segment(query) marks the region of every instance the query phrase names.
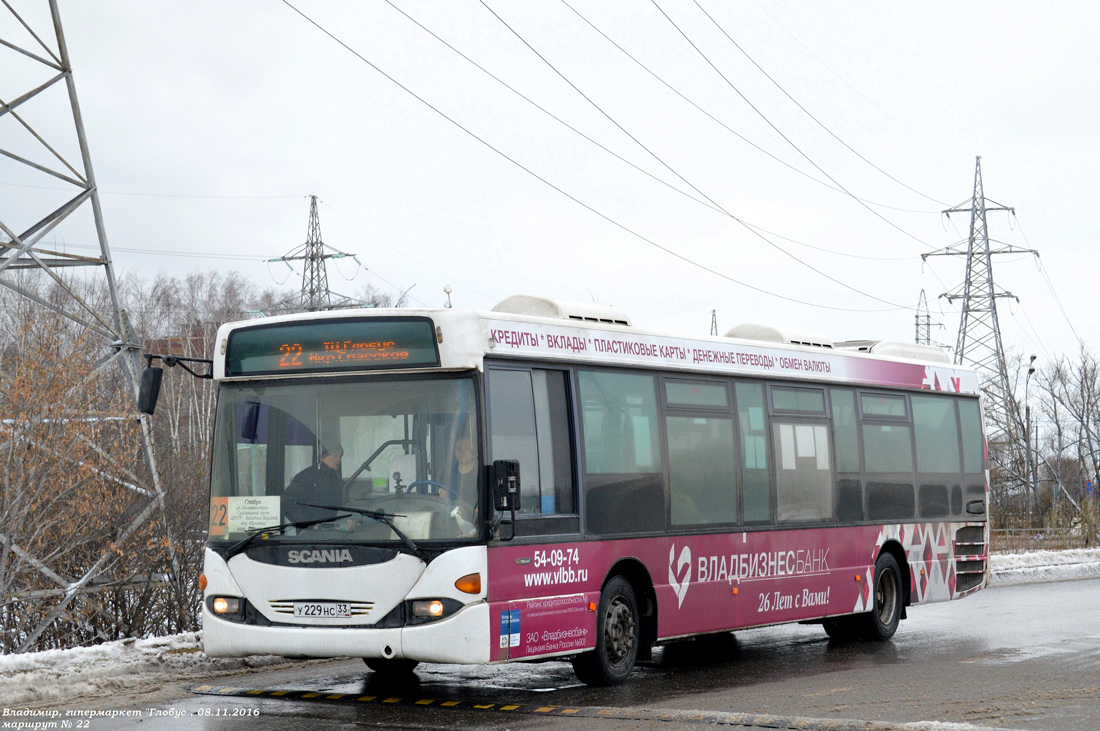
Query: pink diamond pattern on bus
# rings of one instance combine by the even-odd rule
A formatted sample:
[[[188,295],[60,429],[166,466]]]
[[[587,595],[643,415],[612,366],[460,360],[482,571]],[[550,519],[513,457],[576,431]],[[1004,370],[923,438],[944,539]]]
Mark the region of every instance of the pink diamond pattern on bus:
[[[874,554],[875,559],[886,541],[896,541],[904,551],[910,574],[910,586],[913,603],[948,600],[955,596],[956,578],[954,574],[952,538],[959,525],[947,523],[919,523],[919,524],[885,526],[881,529]]]

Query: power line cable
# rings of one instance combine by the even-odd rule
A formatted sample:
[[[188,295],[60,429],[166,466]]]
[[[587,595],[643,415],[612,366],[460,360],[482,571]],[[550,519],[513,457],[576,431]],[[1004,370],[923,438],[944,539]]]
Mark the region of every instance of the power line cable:
[[[1040,272],[1048,288],[1075,338],[1077,339],[1079,343],[1083,343],[1083,339],[1079,335],[1071,322],[1058,294],[1056,289],[1050,279],[1045,267],[1041,265],[1041,260],[1037,254],[1036,262]],[[1014,210],[1012,213],[1012,219],[1016,221],[1022,236],[1028,248],[1033,248],[1029,241],[1023,226]]]
[[[761,3],[757,0],[756,5],[766,14],[789,36],[812,57],[826,69],[858,95],[881,112],[900,124],[907,126],[905,122],[900,120],[867,96],[838,73],[808,47],[782,23]]]
[[[160,249],[150,249],[144,248],[112,246],[111,250],[115,252],[121,252],[165,256],[242,261],[251,261],[255,262],[262,261],[259,255],[231,254],[221,254],[210,252],[191,252],[167,251]],[[101,249],[98,245],[79,244],[63,242],[53,242],[48,245],[62,251],[66,248],[72,248],[94,250]],[[41,248],[44,244],[40,243],[35,250],[42,254]]]
[[[575,14],[605,40],[663,85],[691,106],[728,132],[769,158],[801,176],[830,190],[847,195],[851,195],[842,189],[813,176],[789,163],[746,137],[732,128],[659,75],[604,32],[589,19],[565,0],[561,0],[564,5]],[[858,198],[867,204],[907,213],[932,213],[936,211],[907,209],[873,201],[863,198]]]
[[[324,206],[368,235],[377,242],[404,257],[418,266],[448,282],[452,282],[477,295],[491,302],[496,303],[498,299],[477,290],[470,286],[447,275],[441,273],[412,257],[397,247],[393,246],[375,235],[367,232],[366,228],[349,217],[334,208],[324,201],[320,201]]]
[[[510,32],[571,88],[626,136],[666,169],[719,210],[724,210],[718,203],[704,193],[696,186],[689,181],[624,127],[586,94],[535,48],[519,33],[488,5],[485,0],[478,1]]]
[[[225,199],[229,200],[258,199],[272,200],[297,199],[303,197],[299,195],[221,195],[154,193],[144,192],[114,191],[98,189],[98,195],[105,195],[191,199]],[[71,192],[73,188],[66,188],[58,186],[45,186],[0,182],[0,185],[23,188]]]
[[[821,276],[845,288],[874,300],[899,308],[910,309],[912,308],[873,295],[843,282],[804,261],[761,234],[759,230],[743,221],[731,213],[707,195],[646,146],[579,88],[536,49],[519,33],[500,16],[483,0],[479,0],[483,6],[546,65],[587,102],[655,160],[713,205],[722,213],[741,225],[771,246],[795,261]]]
[[[754,105],[702,51],[669,15],[657,4],[656,0],[650,0],[657,9],[703,59],[738,96],[785,141],[815,168],[824,175],[846,194],[875,216],[904,235],[931,249],[936,249],[932,245],[924,241],[883,216],[849,191],[811,158],[776,126],[759,108]]]
[[[853,148],[830,129],[796,99],[778,82],[749,54],[732,37],[697,0],[692,1],[708,19],[730,42],[747,59],[778,89],[793,103],[820,127],[844,147],[881,174],[908,190],[941,206],[948,205],[908,185],[884,170]]]
[[[1022,302],[1017,302],[1019,313],[1027,324],[1025,328],[1021,322],[1021,330],[1031,343],[1043,352],[1049,362],[1053,362],[1053,358],[1027,313],[1027,311]],[[1010,307],[1010,314],[1019,322],[1017,318],[1017,312]],[[1030,333],[1027,331],[1030,327]]]
[[[646,237],[587,204],[515,160],[433,105],[359,53],[287,0],[282,0],[284,4],[332,40],[425,106],[498,155],[575,203],[630,235],[664,252],[693,266],[723,279],[760,293],[807,306],[837,311],[862,312],[881,312],[913,308],[901,306],[877,309],[857,308],[845,308],[809,302],[766,290],[736,279],[693,260]]]
[[[713,203],[701,200],[663,180],[616,153],[568,123],[516,89],[482,66],[396,5],[390,0],[386,0],[387,4],[441,43],[507,89],[545,114],[622,162],[676,192],[713,210],[721,212]]]
[[[157,256],[165,256],[206,259],[216,259],[259,263],[265,261],[279,258],[271,255],[262,258],[258,255],[232,254],[217,254],[210,252],[176,252],[154,249],[112,246],[112,251],[117,252],[133,253]],[[91,249],[99,250],[99,246],[82,244],[53,242],[49,246],[62,251],[66,248]],[[403,292],[403,289],[386,279],[375,270],[362,267],[366,271],[399,292]],[[283,285],[286,280],[279,282],[272,276],[273,281]],[[418,300],[416,300],[426,307],[429,306]]]
[[[482,66],[403,10],[387,0],[388,4],[448,48],[512,92],[553,119],[598,147],[636,170],[650,177],[674,191],[710,209],[731,217],[727,211],[708,202],[701,200],[657,177],[614,152],[563,120],[502,80],[491,72]],[[744,225],[757,231],[780,238],[791,243],[834,255],[856,258],[885,261],[895,261],[910,260],[915,257],[873,257],[841,252],[807,243],[773,232],[745,221],[739,221]],[[807,176],[816,182],[821,182],[811,176]],[[806,174],[792,167],[795,171],[805,175]],[[725,126],[721,121],[715,119],[720,125]],[[729,130],[743,139],[737,132]],[[837,191],[827,184],[823,183],[827,187]],[[563,3],[572,10],[568,3]],[[771,155],[767,151],[761,150],[766,154]],[[709,115],[705,110],[699,109],[705,113]],[[751,145],[751,141],[745,140]]]

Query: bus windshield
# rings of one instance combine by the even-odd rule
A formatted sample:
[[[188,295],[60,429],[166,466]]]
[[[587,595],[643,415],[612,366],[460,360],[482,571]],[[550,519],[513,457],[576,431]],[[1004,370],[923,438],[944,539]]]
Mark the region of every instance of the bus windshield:
[[[292,523],[313,523],[271,534],[270,541],[367,543],[401,540],[399,533],[415,541],[475,539],[481,519],[474,382],[467,378],[378,379],[367,382],[316,380],[287,384],[224,384],[221,389],[215,424],[209,535],[211,542],[239,541],[258,529]]]

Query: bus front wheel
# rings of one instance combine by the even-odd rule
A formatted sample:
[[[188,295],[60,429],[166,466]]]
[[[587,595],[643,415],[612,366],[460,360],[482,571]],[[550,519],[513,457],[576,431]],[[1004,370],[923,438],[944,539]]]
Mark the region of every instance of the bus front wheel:
[[[894,557],[888,553],[883,553],[876,561],[873,580],[873,610],[866,615],[863,633],[866,639],[876,641],[887,641],[895,634],[900,620],[903,597],[900,569]]]
[[[616,576],[607,585],[601,594],[597,612],[596,645],[595,649],[573,657],[573,668],[578,678],[585,684],[595,686],[609,686],[623,683],[631,673],[637,658],[640,641],[640,632],[638,604],[631,584],[621,576]]]

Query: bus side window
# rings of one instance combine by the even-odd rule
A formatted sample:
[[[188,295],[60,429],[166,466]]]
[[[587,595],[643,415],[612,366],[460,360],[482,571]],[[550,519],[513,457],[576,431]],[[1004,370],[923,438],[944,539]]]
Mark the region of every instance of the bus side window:
[[[491,459],[519,460],[520,466],[521,512],[530,513],[536,510],[540,491],[539,478],[538,449],[535,422],[534,402],[530,370],[489,370],[489,400],[491,444]]]
[[[521,514],[571,514],[576,512],[575,504],[570,436],[568,390],[566,386],[567,372],[544,369],[520,370],[504,369],[489,369],[489,392],[491,448],[492,459],[514,459],[520,461]]]
[[[912,395],[911,400],[913,413],[918,479],[918,512],[920,518],[944,518],[951,514],[962,515],[963,506],[958,423],[953,399],[941,396],[922,396]]]
[[[763,385],[759,383],[736,382],[736,400],[742,454],[741,476],[744,523],[767,522],[772,519],[770,476],[768,462],[766,411]]]
[[[863,447],[867,519],[875,521],[884,520],[905,520],[914,518],[916,513],[914,480],[915,476],[911,428],[906,407],[906,397],[901,395],[860,392],[860,399],[862,443]]]
[[[737,524],[738,510],[734,425],[730,410],[728,387],[724,382],[669,379],[664,381],[666,412],[665,421],[668,453],[671,526],[682,526],[714,524]]]
[[[837,497],[837,518],[841,521],[863,521],[863,483],[862,485],[859,427],[856,415],[854,392],[850,390],[830,389],[833,434],[836,447]]]
[[[958,409],[960,421],[965,487],[966,495],[963,505],[977,498],[984,499],[986,490],[984,445],[979,405],[977,399],[958,400]],[[973,514],[963,513],[969,520]]]
[[[770,387],[773,417],[772,421],[776,482],[776,514],[778,522],[831,520],[835,518],[835,508],[832,460],[824,389],[781,386]]]
[[[663,464],[655,380],[654,376],[623,372],[579,371],[578,376],[585,450],[585,518],[587,531],[597,534],[631,533],[664,530],[667,523]]]

